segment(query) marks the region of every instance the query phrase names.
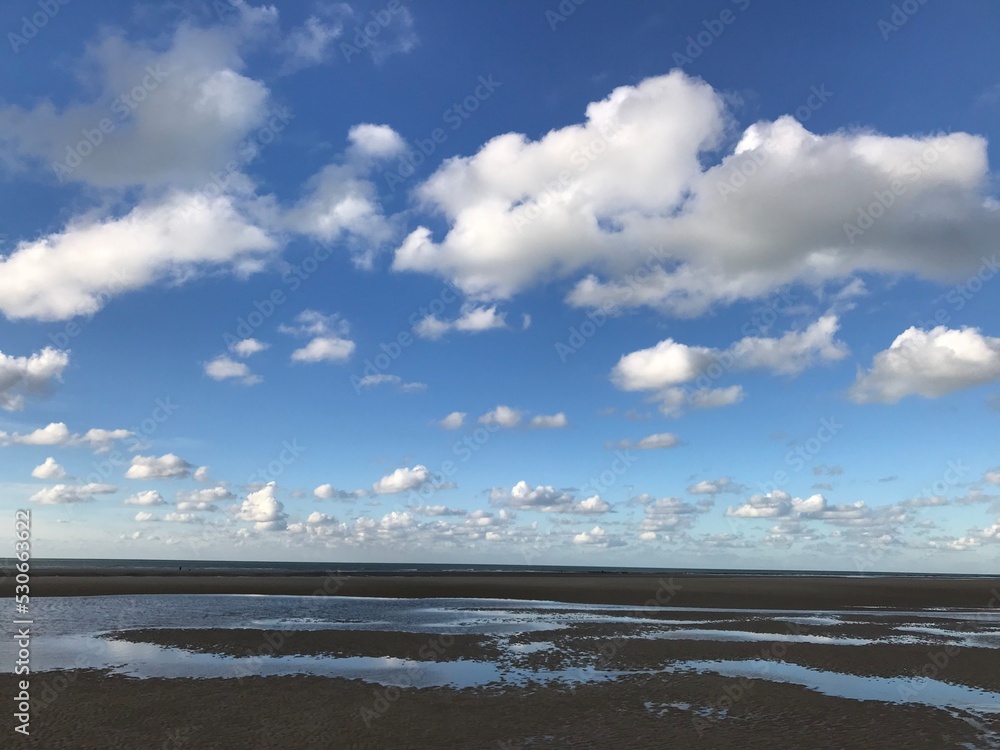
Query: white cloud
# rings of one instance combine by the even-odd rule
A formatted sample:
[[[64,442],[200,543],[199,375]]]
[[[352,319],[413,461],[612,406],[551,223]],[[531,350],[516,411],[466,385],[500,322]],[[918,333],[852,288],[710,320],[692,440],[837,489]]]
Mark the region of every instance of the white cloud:
[[[752,496],[747,503],[736,507],[729,506],[726,511],[726,516],[740,518],[784,518],[793,517],[820,518],[830,520],[841,520],[866,514],[867,509],[864,503],[847,506],[828,506],[824,495],[816,494],[804,499],[791,496],[779,489],[767,494]]]
[[[700,80],[676,71],[614,90],[606,99],[588,105],[585,122],[553,130],[536,142],[516,132],[494,137],[473,156],[448,159],[417,191],[419,198],[447,219],[447,233],[438,241],[426,227],[416,228],[397,249],[393,267],[445,276],[478,300],[501,299],[535,285],[591,271],[568,298],[574,305],[647,305],[679,314],[700,314],[716,304],[758,298],[792,282],[818,284],[864,272],[911,274],[934,280],[949,280],[978,268],[984,253],[994,253],[1000,233],[1000,217],[984,192],[990,181],[985,139],[961,133],[921,138],[883,136],[867,131],[812,134],[790,116],[749,126],[736,147],[713,166],[701,166],[722,142],[733,120],[722,96]],[[857,235],[846,228],[895,184],[903,185],[877,221]],[[745,189],[728,189],[741,166],[753,160],[756,170]],[[643,278],[628,278],[647,261],[646,248],[658,247]]]
[[[107,452],[116,441],[123,440],[134,436],[134,432],[124,429],[117,429],[109,430],[97,428],[93,428],[80,435],[76,435],[71,437],[68,444],[73,445],[85,445],[100,453]]]
[[[44,462],[32,470],[31,476],[35,478],[47,480],[54,480],[64,478],[66,473],[62,466],[57,463],[53,457],[47,457]]]
[[[595,526],[593,529],[577,534],[573,537],[573,543],[580,545],[602,547],[613,547],[624,546],[625,542],[613,535],[609,534],[606,530],[599,526]]]
[[[177,504],[177,510],[187,512],[210,512],[215,511],[219,508],[214,503],[202,501],[182,501]]]
[[[181,511],[213,511],[217,509],[216,502],[235,499],[235,495],[224,486],[219,485],[214,487],[177,492],[177,509]]]
[[[144,480],[162,478],[180,478],[189,476],[192,468],[191,464],[175,455],[169,453],[159,457],[134,455],[130,466],[126,472],[125,477],[131,479],[139,479]]]
[[[0,108],[1,153],[13,160],[70,164],[59,176],[104,187],[203,185],[212,171],[223,168],[229,159],[259,148],[257,141],[246,136],[268,120],[270,93],[265,84],[242,75],[241,49],[260,38],[260,33],[278,20],[276,11],[239,4],[236,15],[204,29],[182,21],[169,37],[152,46],[127,40],[120,32],[105,30],[98,42],[87,45],[82,59],[73,61],[72,70],[88,70],[85,97],[69,97],[70,104],[60,107],[48,100],[41,100],[29,111],[13,105]],[[96,129],[103,119],[110,124],[99,145],[89,150],[77,166],[67,160],[69,148],[82,140],[81,129]],[[142,96],[123,98],[121,94],[143,88]]]
[[[230,351],[240,357],[248,357],[267,349],[270,345],[253,338],[247,338],[241,340],[235,341],[228,346]]]
[[[679,444],[679,440],[676,435],[669,433],[656,433],[643,438],[638,441],[624,440],[618,442],[618,447],[624,450],[650,450],[672,448]]]
[[[154,515],[148,512],[138,511],[134,517],[134,521],[139,522],[154,522],[157,520]]]
[[[373,484],[373,491],[377,494],[394,494],[418,488],[430,482],[432,478],[428,469],[422,465],[418,465],[411,468],[402,467],[383,477]]]
[[[292,361],[311,363],[326,361],[341,362],[349,358],[355,348],[355,342],[343,339],[330,337],[317,337],[309,342],[305,347],[295,350],[292,355]]]
[[[63,231],[34,240],[20,242],[7,257],[0,259],[0,311],[10,319],[33,318],[48,321],[95,313],[113,296],[158,282],[183,280],[213,268],[229,267],[251,269],[276,249],[277,243],[264,231],[246,221],[229,198],[180,193],[174,193],[158,201],[140,204],[124,216],[105,220],[91,216],[77,217]]]
[[[149,490],[138,492],[130,496],[123,501],[125,505],[154,506],[167,504],[158,491]]]
[[[281,49],[287,56],[281,72],[288,73],[310,66],[320,64],[330,59],[335,48],[334,41],[341,37],[343,30],[343,24],[339,22],[327,23],[316,16],[309,16],[302,25],[293,29],[282,42]]]
[[[511,428],[519,424],[523,416],[523,412],[504,405],[498,405],[495,409],[482,415],[477,421],[482,424],[494,424],[506,428]]]
[[[11,411],[23,409],[25,393],[35,394],[44,392],[55,382],[59,381],[69,362],[69,352],[47,347],[26,357],[7,355],[0,351],[0,409]],[[2,300],[2,276],[0,276],[0,300]],[[3,310],[4,303],[0,301],[0,310]],[[4,261],[0,257],[0,270]]]
[[[423,506],[417,505],[410,508],[413,512],[418,515],[438,517],[446,517],[450,516],[459,517],[465,517],[469,515],[468,511],[452,508],[442,505],[425,505]]]
[[[612,372],[612,381],[624,391],[661,391],[671,387],[704,379],[711,382],[727,371],[738,370],[762,369],[785,374],[796,374],[817,361],[835,361],[844,358],[847,353],[846,346],[834,339],[839,326],[836,316],[824,316],[801,332],[790,331],[779,338],[745,337],[724,350],[682,344],[671,339],[667,339],[650,348],[623,355]]]
[[[383,214],[379,205],[376,187],[367,176],[367,167],[357,164],[329,164],[306,182],[305,194],[297,204],[287,209],[281,216],[279,222],[284,228],[309,237],[325,245],[343,241],[351,249],[355,265],[370,269],[377,251],[396,234],[392,224]]]
[[[532,487],[526,482],[522,480],[515,485],[509,492],[501,488],[494,488],[491,493],[491,502],[495,505],[505,505],[512,508],[527,510],[538,510],[544,512],[570,512],[575,502],[575,497],[569,493],[550,486],[540,486]]]
[[[656,498],[644,493],[633,500],[643,505],[643,518],[639,526],[640,530],[647,531],[661,532],[667,530],[679,530],[691,526],[699,514],[706,512],[710,506],[701,503],[697,504],[689,503],[675,497]]]
[[[505,313],[498,313],[496,306],[482,307],[471,305],[464,305],[459,318],[452,321],[445,321],[433,315],[429,315],[420,320],[414,327],[415,333],[422,338],[437,339],[451,331],[468,332],[480,332],[489,330],[506,328]]]
[[[363,31],[372,20],[373,16],[368,14],[360,15],[348,5],[341,5],[356,24],[355,29],[362,29],[340,43],[340,49],[349,64],[356,55],[368,52],[376,64],[382,64],[392,55],[410,53],[417,45],[419,40],[414,29],[414,19],[408,8],[403,3],[387,3],[379,12],[383,16],[377,21],[381,28],[376,35],[370,35]]]
[[[451,430],[458,429],[463,426],[467,413],[455,411],[449,414],[438,423],[441,428]]]
[[[746,487],[735,482],[730,477],[723,477],[716,480],[704,480],[691,485],[686,489],[689,493],[697,495],[740,494],[746,491]]]
[[[985,384],[1000,378],[1000,339],[982,335],[977,328],[948,329],[942,325],[928,331],[912,327],[900,334],[888,349],[875,355],[871,369],[859,375],[850,392],[851,399],[859,403],[894,403],[907,396],[918,395],[927,398],[936,398],[958,390]]]
[[[27,434],[14,433],[9,435],[5,433],[0,433],[0,443],[7,445],[11,444],[34,445],[66,445],[73,439],[65,423],[51,423],[45,427],[37,429]]]
[[[353,150],[363,156],[380,159],[398,156],[406,150],[406,141],[389,126],[364,123],[353,126],[349,131],[348,138]]]
[[[338,489],[331,484],[324,484],[315,488],[313,492],[314,496],[319,499],[356,499],[364,496],[368,493],[363,490],[347,491]]]
[[[326,514],[314,511],[306,518],[306,523],[312,525],[330,525],[338,523],[337,519]]]
[[[553,415],[537,415],[532,418],[529,423],[529,427],[536,429],[547,429],[564,428],[568,426],[568,419],[564,413],[560,412]]]
[[[31,502],[50,505],[75,503],[93,501],[96,494],[113,494],[119,489],[115,486],[103,483],[90,483],[83,485],[72,485],[58,484],[38,491],[30,498]]]
[[[800,373],[817,362],[829,362],[841,360],[848,355],[847,346],[834,338],[840,326],[837,315],[825,315],[802,331],[789,331],[779,338],[755,337],[746,337],[737,342],[728,350],[735,360],[735,366],[741,369],[762,369],[776,373],[792,375]]]
[[[358,389],[366,389],[380,385],[387,384],[395,385],[401,392],[417,392],[426,390],[427,386],[425,383],[417,382],[407,382],[397,375],[380,373],[378,374],[366,375],[356,381],[354,386]]]
[[[721,388],[703,388],[686,391],[686,404],[692,408],[701,409],[718,408],[742,402],[745,397],[745,392],[742,386],[735,385]],[[661,402],[660,410],[669,415],[669,408],[665,408],[666,402]]]
[[[253,385],[261,382],[262,378],[252,372],[245,363],[236,361],[225,355],[221,355],[204,364],[204,371],[206,375],[215,380],[220,381],[231,379],[238,379],[245,385]]]
[[[1000,485],[1000,469],[989,471],[985,474],[983,480],[988,483]]]
[[[109,430],[101,429],[91,429],[82,434],[72,434],[64,423],[50,423],[50,424],[26,434],[0,432],[0,446],[19,444],[24,445],[49,446],[62,445],[74,447],[88,447],[99,453],[108,451],[115,441],[134,436],[133,432],[122,429]]]
[[[519,481],[509,492],[503,488],[495,488],[490,491],[490,503],[495,506],[504,506],[504,510],[511,513],[515,510],[537,511],[547,513],[595,515],[611,512],[612,506],[598,494],[579,501],[572,493],[549,486],[530,486],[526,481]]]
[[[598,495],[596,495],[576,503],[571,506],[571,512],[583,514],[601,514],[610,512],[611,508],[610,504]]]
[[[196,469],[193,473],[193,477],[196,481],[201,482],[206,482],[210,481],[209,470],[209,466],[201,466]]]
[[[277,531],[284,530],[287,525],[287,515],[281,502],[275,498],[275,482],[270,482],[260,490],[249,494],[240,507],[237,515],[239,520],[253,522],[257,531]]]
[[[305,347],[295,350],[292,354],[292,361],[310,363],[326,361],[341,362],[349,358],[355,349],[355,343],[347,337],[349,330],[349,324],[337,315],[326,315],[314,310],[305,310],[295,318],[296,326],[280,326],[279,331],[297,336],[311,336],[311,340]]]

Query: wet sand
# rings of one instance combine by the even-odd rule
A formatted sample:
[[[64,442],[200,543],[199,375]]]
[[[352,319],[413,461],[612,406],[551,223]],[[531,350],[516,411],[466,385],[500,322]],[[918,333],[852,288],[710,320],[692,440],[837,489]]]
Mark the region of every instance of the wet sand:
[[[49,750],[228,749],[338,748],[407,749],[440,748],[502,750],[508,748],[661,748],[679,745],[702,748],[906,748],[933,750],[984,746],[975,727],[942,711],[918,706],[842,700],[825,696],[802,687],[756,680],[739,682],[715,675],[686,675],[681,679],[630,677],[611,683],[568,687],[481,689],[385,689],[358,681],[304,677],[251,677],[235,680],[136,680],[85,672],[73,673],[54,702],[37,712],[30,740],[8,745]],[[12,678],[6,674],[0,680],[4,694],[12,690]]]
[[[433,598],[444,597],[526,599],[572,602],[687,607],[716,607],[817,610],[860,607],[911,609],[934,607],[973,608],[1000,606],[1000,578],[942,578],[896,577],[862,578],[811,576],[650,575],[640,574],[521,574],[343,575],[333,571],[326,574],[218,575],[209,573],[81,575],[33,573],[31,584],[31,596],[74,596],[127,594],[271,594]],[[0,580],[0,596],[13,595],[13,579]]]
[[[951,684],[1000,693],[1000,649],[962,645],[940,661],[948,637],[924,632],[918,645],[900,640],[896,626],[949,624],[928,608],[1000,608],[997,579],[860,578],[606,575],[218,576],[207,575],[39,576],[32,580],[33,596],[132,593],[263,593],[411,597],[484,597],[659,606],[655,611],[633,612],[636,622],[580,622],[558,629],[495,635],[451,633],[444,653],[426,650],[436,634],[320,627],[284,633],[273,654],[412,660],[421,670],[434,661],[485,661],[530,670],[624,670],[633,672],[605,682],[507,682],[473,688],[391,687],[351,678],[306,676],[140,679],[97,670],[45,672],[32,675],[33,714],[31,738],[4,734],[0,747],[88,750],[94,749],[335,748],[421,749],[426,748],[661,748],[683,743],[697,748],[1000,748],[1000,715],[908,703],[833,697],[803,686],[763,679],[733,678],[682,666],[689,661],[760,660],[846,674],[890,678],[931,676]],[[106,639],[233,656],[257,655],[271,630],[232,628],[123,629],[106,635]],[[837,620],[727,612],[726,608],[817,610],[856,609]],[[762,641],[711,640],[683,637],[690,630],[726,637],[746,632]],[[948,626],[961,635],[982,625],[972,616]],[[0,674],[0,695],[15,695],[15,676]],[[888,615],[864,610],[889,607],[916,614]],[[836,639],[877,639],[865,645],[845,645]],[[681,611],[674,607],[717,607],[715,612]],[[676,629],[682,637],[661,637]]]

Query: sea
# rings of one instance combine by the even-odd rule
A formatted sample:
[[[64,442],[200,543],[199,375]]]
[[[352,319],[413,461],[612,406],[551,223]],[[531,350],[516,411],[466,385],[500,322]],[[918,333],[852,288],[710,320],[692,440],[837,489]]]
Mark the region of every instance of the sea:
[[[267,561],[73,558],[33,558],[30,564],[33,572],[60,571],[79,575],[92,571],[106,574],[121,571],[152,573],[174,571],[261,574],[281,574],[299,575],[312,573],[395,574],[487,573],[508,574],[538,573],[561,574],[574,573],[585,574],[604,573],[617,574],[735,576],[807,576],[876,578],[890,576],[894,577],[983,579],[996,578],[996,575],[883,571],[779,569],[748,569],[550,565],[535,565],[492,563],[461,564],[457,563],[442,563]],[[0,567],[7,576],[12,573],[16,559],[0,557]]]

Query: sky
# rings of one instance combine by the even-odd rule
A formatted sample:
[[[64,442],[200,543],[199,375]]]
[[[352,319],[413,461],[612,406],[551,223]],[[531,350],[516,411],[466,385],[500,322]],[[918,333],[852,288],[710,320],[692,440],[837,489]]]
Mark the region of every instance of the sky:
[[[421,562],[988,573],[1000,562],[1000,305],[1000,57],[995,42],[1000,5],[985,1],[807,4],[781,0],[488,3],[178,1],[157,3],[12,0],[0,30],[0,512],[31,508],[35,557]]]

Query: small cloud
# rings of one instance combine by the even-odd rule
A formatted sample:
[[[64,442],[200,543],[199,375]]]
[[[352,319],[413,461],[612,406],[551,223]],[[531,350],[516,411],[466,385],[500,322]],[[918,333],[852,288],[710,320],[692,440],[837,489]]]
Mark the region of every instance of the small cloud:
[[[291,358],[293,362],[314,363],[326,361],[333,362],[343,362],[351,356],[356,347],[354,342],[347,338],[349,331],[349,324],[337,315],[327,315],[314,310],[305,310],[295,318],[296,326],[279,326],[280,332],[299,337],[312,337],[307,345],[293,352]]]
[[[130,496],[124,500],[124,505],[154,506],[167,504],[158,491],[153,490],[139,492]]]
[[[431,482],[431,474],[425,466],[418,465],[411,468],[400,468],[383,477],[373,484],[373,490],[375,494],[394,494],[416,489]]]
[[[477,421],[481,424],[494,424],[506,428],[511,428],[519,424],[523,416],[523,412],[504,405],[498,405],[496,408],[482,415]]]
[[[254,355],[267,349],[270,345],[262,342],[254,338],[249,338],[233,342],[229,347],[230,352],[244,358]]]
[[[451,331],[471,333],[497,329],[506,328],[505,313],[498,313],[495,305],[488,307],[464,306],[459,318],[452,321],[445,321],[433,315],[428,315],[417,323],[414,327],[414,331],[418,336],[428,339],[438,339]]]
[[[362,156],[377,159],[385,159],[397,156],[407,149],[405,140],[388,125],[379,125],[364,123],[353,126],[349,131],[348,136],[351,143],[352,151]]]
[[[222,381],[232,379],[237,379],[245,385],[253,385],[261,382],[262,378],[252,372],[246,364],[232,359],[226,355],[221,355],[203,365],[205,374],[216,381]]]
[[[116,486],[103,483],[90,483],[76,486],[60,484],[40,490],[30,498],[31,502],[46,505],[53,505],[68,504],[93,501],[93,495],[100,494],[113,494],[119,490]]]
[[[147,480],[161,478],[182,478],[190,475],[192,465],[175,455],[169,453],[159,457],[138,455],[133,457],[129,468],[126,472],[125,477],[131,479]]]
[[[386,384],[395,385],[401,392],[419,392],[427,389],[427,384],[419,382],[404,382],[400,376],[389,374],[375,374],[364,376],[356,380],[354,384],[356,389],[363,390]]]
[[[348,491],[339,489],[328,483],[319,486],[314,489],[313,494],[317,499],[334,499],[353,500],[367,495],[366,491],[362,490]]]
[[[455,411],[449,414],[441,420],[438,423],[441,428],[449,430],[459,429],[463,426],[467,413]]]
[[[534,429],[553,429],[564,428],[568,426],[568,421],[566,415],[561,412],[553,415],[538,415],[533,417],[529,422],[529,426]]]
[[[741,494],[747,490],[745,486],[735,482],[728,477],[723,477],[716,480],[707,480],[699,482],[688,487],[687,491],[692,494],[701,495],[732,494]]]
[[[47,457],[43,463],[33,469],[31,475],[35,478],[48,480],[52,480],[64,478],[66,474],[65,470],[51,457]]]
[[[409,508],[414,514],[419,515],[437,517],[465,517],[469,515],[468,511],[452,508],[442,505],[414,505]]]
[[[650,435],[636,442],[629,440],[622,440],[617,443],[618,448],[624,450],[650,450],[672,448],[679,444],[679,440],[673,433],[660,433]]]

